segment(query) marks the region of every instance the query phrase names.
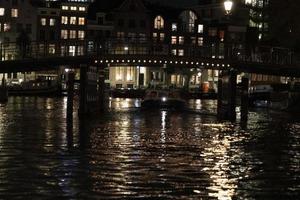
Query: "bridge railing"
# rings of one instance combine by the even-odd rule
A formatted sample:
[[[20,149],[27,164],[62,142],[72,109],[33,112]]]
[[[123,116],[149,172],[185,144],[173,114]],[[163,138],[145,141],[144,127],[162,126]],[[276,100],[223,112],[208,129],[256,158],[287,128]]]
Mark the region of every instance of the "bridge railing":
[[[118,55],[150,55],[165,56],[197,58],[227,59],[234,61],[280,64],[291,64],[296,61],[293,58],[293,54],[290,50],[276,47],[270,47],[262,46],[258,47],[254,50],[250,51],[246,49],[241,45],[233,47],[234,46],[227,45],[227,49],[218,49],[212,44],[199,45],[193,44],[170,44],[163,42],[154,42],[149,39],[142,40],[122,39],[111,38],[104,41],[94,40],[68,40],[46,41],[33,41],[29,43],[20,44],[16,43],[2,43],[0,47],[0,55],[2,61],[11,60],[37,59],[44,58],[83,56]]]

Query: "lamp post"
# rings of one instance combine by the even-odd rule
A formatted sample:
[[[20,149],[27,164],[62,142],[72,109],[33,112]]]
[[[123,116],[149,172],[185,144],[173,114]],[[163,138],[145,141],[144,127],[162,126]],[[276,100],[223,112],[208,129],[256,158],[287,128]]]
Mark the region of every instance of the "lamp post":
[[[226,15],[230,15],[232,10],[233,5],[233,1],[231,0],[225,0],[224,2],[224,6],[226,14]]]
[[[232,14],[233,2],[232,0],[225,0],[224,2],[224,6],[226,18],[228,20],[226,20],[229,26],[229,16]],[[225,41],[225,45],[228,47],[225,47],[225,55],[227,58],[231,57],[232,51],[232,44],[228,44],[231,42],[227,40],[231,39],[228,37],[228,33],[229,29],[227,29],[227,33],[226,36],[227,34]]]

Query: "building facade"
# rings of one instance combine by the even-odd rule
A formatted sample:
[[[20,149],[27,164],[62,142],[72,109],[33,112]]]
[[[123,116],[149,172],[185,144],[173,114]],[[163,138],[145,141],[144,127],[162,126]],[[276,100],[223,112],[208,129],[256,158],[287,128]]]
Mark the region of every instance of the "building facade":
[[[248,24],[247,8],[240,9],[238,14],[232,17],[235,19],[229,21],[224,12],[223,4],[217,3],[200,5],[189,8],[173,8],[138,0],[126,0],[120,2],[112,8],[98,12],[97,17],[94,21],[101,21],[102,26],[98,25],[99,33],[102,32],[109,27],[110,37],[105,39],[109,45],[111,53],[126,54],[144,54],[148,51],[158,54],[165,55],[172,54],[176,56],[186,56],[197,53],[201,56],[212,58],[225,58],[234,54],[238,56],[244,53],[245,38]],[[174,87],[185,87],[203,89],[203,90],[216,89],[216,85],[218,77],[218,71],[214,70],[188,70],[185,68],[180,69],[169,66],[165,66],[161,68],[156,68],[149,66],[123,66],[114,65],[109,67],[109,83],[112,88],[132,88],[147,87],[153,85],[171,85]],[[201,47],[202,52],[194,52]],[[138,42],[139,47],[134,46]],[[151,50],[149,46],[145,44],[151,44]],[[106,19],[104,24],[102,19]],[[235,21],[234,25],[231,21]]]
[[[35,41],[37,38],[37,22],[36,24],[37,16],[37,9],[34,3],[30,1],[18,0],[9,0],[5,1],[0,1],[0,30],[1,60],[9,60],[14,59],[17,57],[26,57],[27,50],[26,45],[31,41]],[[17,84],[24,81],[34,79],[35,75],[34,73],[7,73],[6,77],[9,83],[13,83]],[[1,80],[4,75],[0,75]],[[2,51],[5,47],[6,51]]]

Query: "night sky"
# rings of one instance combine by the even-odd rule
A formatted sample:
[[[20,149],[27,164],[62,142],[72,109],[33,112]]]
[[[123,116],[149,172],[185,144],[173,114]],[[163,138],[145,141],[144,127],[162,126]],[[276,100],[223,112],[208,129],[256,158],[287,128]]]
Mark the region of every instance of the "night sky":
[[[147,0],[145,1],[153,2],[157,2],[164,5],[179,6],[188,6],[197,4],[198,0]],[[102,0],[95,0],[99,2],[102,1],[104,0]]]

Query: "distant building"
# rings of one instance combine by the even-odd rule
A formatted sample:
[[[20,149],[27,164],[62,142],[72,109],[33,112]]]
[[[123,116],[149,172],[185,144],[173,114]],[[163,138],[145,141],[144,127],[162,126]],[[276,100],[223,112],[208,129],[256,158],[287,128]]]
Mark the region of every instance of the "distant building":
[[[96,25],[88,25],[88,34],[96,33],[103,35],[104,31],[110,32],[110,50],[119,53],[129,54],[132,53],[145,53],[148,51],[155,51],[155,53],[165,55],[170,53],[179,56],[185,56],[193,53],[193,47],[201,47],[208,49],[209,55],[205,55],[212,58],[224,58],[228,55],[234,53],[238,56],[242,53],[244,45],[248,22],[247,8],[240,10],[239,15],[234,15],[236,24],[229,23],[221,4],[200,5],[187,8],[173,8],[139,0],[127,0],[123,1],[113,1],[109,3],[104,2],[96,4],[101,8],[108,6],[108,9],[93,10],[96,14],[93,23],[97,22],[98,31],[95,30]],[[168,65],[160,69],[149,66],[122,66],[114,65],[109,68],[109,79],[111,87],[122,88],[129,88],[146,87],[152,84],[163,84],[167,83],[177,87],[182,87],[186,86],[195,87],[202,87],[206,89],[216,89],[216,84],[218,76],[218,71],[212,70],[192,71],[185,69],[174,69]],[[137,49],[130,44],[141,43],[146,43],[151,43],[154,49],[148,49],[146,45]],[[109,41],[107,33],[105,41]],[[87,36],[92,41],[93,36]],[[230,41],[230,47],[226,46]]]
[[[37,9],[34,4],[30,1],[18,0],[7,0],[5,1],[0,1],[0,43],[1,47],[5,47],[6,51],[2,51],[3,48],[0,48],[1,59],[9,60],[14,59],[17,57],[26,57],[27,50],[26,45],[31,41],[35,41],[37,38],[36,32],[37,28],[36,24],[37,18]],[[17,83],[22,82],[26,79],[34,79],[34,73],[25,73],[27,74],[19,73],[8,73],[7,78],[9,82]],[[2,78],[1,74],[0,78]]]

